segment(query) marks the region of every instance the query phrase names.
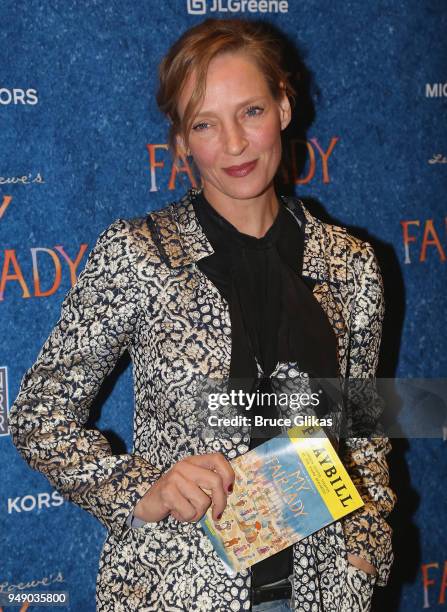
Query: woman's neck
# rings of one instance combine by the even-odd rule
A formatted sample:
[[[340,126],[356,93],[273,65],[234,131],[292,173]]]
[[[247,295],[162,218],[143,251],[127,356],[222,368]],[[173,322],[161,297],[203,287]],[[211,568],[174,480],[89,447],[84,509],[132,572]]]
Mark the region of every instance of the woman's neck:
[[[214,209],[241,232],[257,238],[264,236],[272,225],[278,213],[279,205],[274,189],[273,184],[261,194],[253,198],[245,199],[237,199],[222,193],[212,186],[205,185],[203,189],[203,195]]]

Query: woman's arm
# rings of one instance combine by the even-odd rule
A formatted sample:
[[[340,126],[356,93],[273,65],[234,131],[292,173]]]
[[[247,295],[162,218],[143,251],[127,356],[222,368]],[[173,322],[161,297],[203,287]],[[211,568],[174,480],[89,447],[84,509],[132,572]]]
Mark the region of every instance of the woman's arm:
[[[384,307],[383,283],[377,260],[371,245],[365,241],[355,265],[355,279],[356,287],[350,337],[349,358],[349,376],[346,407],[348,432],[340,447],[340,455],[366,506],[343,518],[343,523],[348,553],[362,559],[374,567],[378,574],[377,585],[383,585],[387,583],[393,560],[391,541],[391,529],[386,520],[396,501],[396,497],[389,485],[389,474],[386,456],[391,450],[391,443],[380,431],[379,421],[383,408],[383,402],[376,392],[375,377],[379,355]]]
[[[23,378],[19,394],[10,411],[9,424],[13,441],[21,454],[31,467],[43,473],[54,487],[66,497],[94,515],[120,538],[129,528],[125,520],[138,501],[159,476],[159,471],[141,456],[134,454],[113,455],[107,439],[97,430],[84,428],[91,405],[104,379],[111,371],[122,353],[132,342],[137,323],[140,304],[136,267],[129,245],[129,228],[125,221],[118,220],[101,234],[76,284],[67,295],[62,306],[61,317],[43,347],[36,361]]]

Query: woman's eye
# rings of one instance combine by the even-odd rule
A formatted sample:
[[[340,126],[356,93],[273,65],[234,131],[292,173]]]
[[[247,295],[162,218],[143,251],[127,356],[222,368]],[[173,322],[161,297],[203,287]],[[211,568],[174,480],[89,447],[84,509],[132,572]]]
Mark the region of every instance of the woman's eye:
[[[246,111],[249,116],[255,116],[259,115],[263,112],[263,108],[262,108],[258,106],[250,106]]]
[[[192,129],[196,131],[201,131],[205,129],[209,124],[205,122],[201,122],[201,123],[194,125]]]

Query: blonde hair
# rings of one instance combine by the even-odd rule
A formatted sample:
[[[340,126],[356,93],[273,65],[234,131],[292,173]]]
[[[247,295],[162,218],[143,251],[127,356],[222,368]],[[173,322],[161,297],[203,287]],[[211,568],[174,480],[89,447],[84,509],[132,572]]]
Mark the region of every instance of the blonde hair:
[[[242,51],[254,60],[267,82],[273,97],[279,101],[285,92],[293,106],[296,93],[290,82],[290,75],[283,67],[282,47],[280,39],[264,23],[238,19],[208,19],[203,22],[187,30],[171,47],[159,65],[159,79],[160,83],[156,98],[159,109],[170,119],[169,144],[171,151],[176,152],[176,135],[182,135],[187,146],[189,133],[196,110],[204,99],[208,66],[213,58],[224,53]],[[187,105],[182,120],[178,113],[178,102],[185,83],[194,71],[196,79],[194,91]]]

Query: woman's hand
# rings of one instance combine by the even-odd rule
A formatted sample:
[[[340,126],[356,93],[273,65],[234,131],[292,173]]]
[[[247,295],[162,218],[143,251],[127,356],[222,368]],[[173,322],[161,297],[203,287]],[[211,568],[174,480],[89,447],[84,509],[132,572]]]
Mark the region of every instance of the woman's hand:
[[[348,553],[347,558],[349,563],[357,568],[362,570],[366,573],[374,575],[377,575],[377,571],[375,567],[371,564],[361,557]]]
[[[235,475],[232,467],[222,453],[187,456],[178,462],[155,482],[137,504],[134,511],[134,516],[147,522],[157,522],[169,515],[182,522],[194,522],[200,519],[212,503],[213,507],[213,518],[217,519],[225,509],[227,501],[227,495],[231,493]]]

